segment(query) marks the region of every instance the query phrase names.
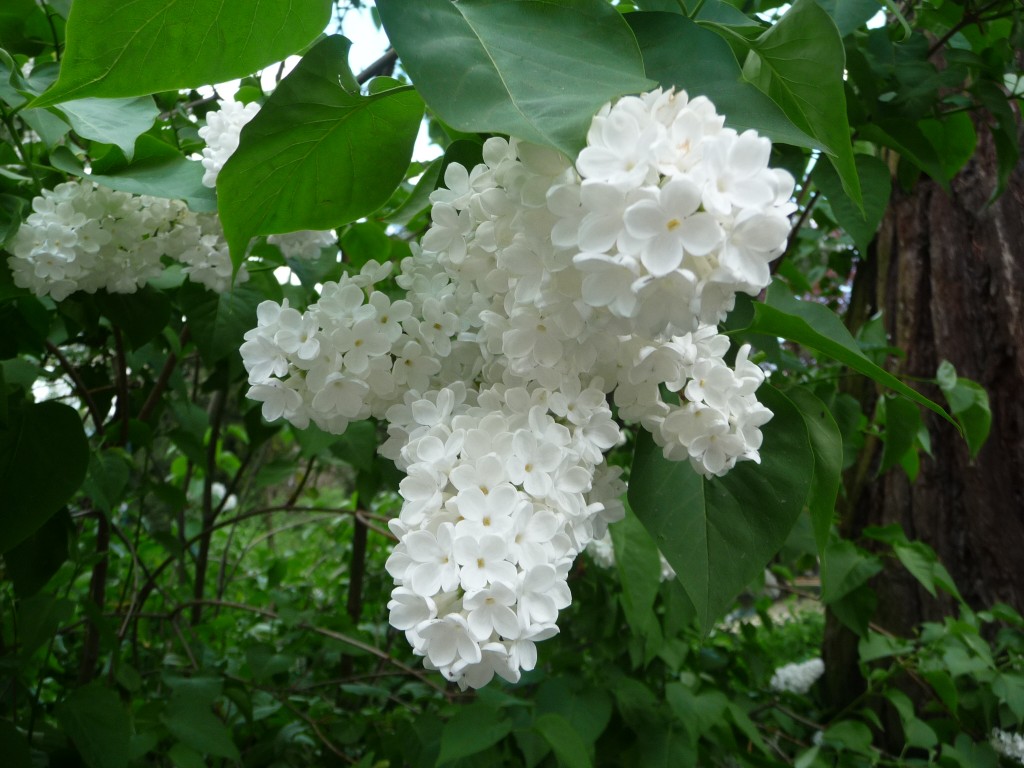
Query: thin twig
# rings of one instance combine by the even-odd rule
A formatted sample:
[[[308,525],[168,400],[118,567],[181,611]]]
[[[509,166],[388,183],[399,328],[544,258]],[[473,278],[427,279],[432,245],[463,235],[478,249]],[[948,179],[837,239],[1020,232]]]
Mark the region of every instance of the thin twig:
[[[303,491],[307,483],[316,460],[316,456],[311,456],[307,462],[306,466],[300,479],[293,491],[285,503],[285,507],[290,507],[295,504]]]
[[[216,512],[212,500],[212,491],[216,466],[217,449],[227,397],[226,390],[220,389],[214,393],[210,408],[210,433],[203,479],[202,506],[202,518],[204,534],[199,540],[199,550],[197,556],[194,586],[194,597],[197,602],[192,611],[191,623],[194,627],[200,622],[202,610],[201,600],[204,596],[206,578],[212,534],[212,526],[216,519]]]
[[[101,435],[104,428],[104,418],[84,381],[80,377],[77,369],[56,345],[47,339],[45,343],[48,351],[56,357],[60,364],[72,381],[78,394],[84,403],[94,424],[97,435]]]
[[[304,622],[295,625],[295,626],[351,646],[386,661],[407,674],[413,676],[447,698],[451,696],[451,692],[439,685],[424,673],[407,665],[369,644],[338,632]],[[167,617],[172,618],[197,602],[207,605],[216,606],[249,612],[274,620],[280,620],[280,616],[275,612],[267,609],[236,602],[210,599],[205,599],[198,601],[186,601],[175,608]]]
[[[389,48],[384,54],[356,76],[357,83],[361,85],[366,83],[372,77],[391,74],[397,61],[397,53],[393,48]]]
[[[139,421],[147,421],[159,403],[178,361],[177,355],[171,350],[160,373],[148,397],[139,412],[138,417]],[[179,337],[179,347],[183,348],[189,338],[189,328],[185,324]]]
[[[129,437],[130,415],[128,392],[129,388],[128,383],[127,364],[123,337],[119,327],[113,326],[116,359],[115,382],[117,390],[117,404],[114,418],[120,421],[121,427],[118,445],[123,446],[127,445]]]
[[[312,728],[323,745],[333,753],[340,758],[351,764],[358,762],[352,757],[344,753],[325,736],[321,731],[316,721],[311,717],[301,711],[293,704],[288,700],[287,696],[276,696],[277,699]]]
[[[820,196],[820,190],[815,189],[791,230],[792,234],[783,253],[771,263],[770,268],[771,274],[775,274],[785,259],[791,252],[799,236],[800,231],[810,214]]]
[[[234,517],[218,521],[197,534],[182,542],[182,553],[198,541],[208,532],[232,525],[243,520],[283,511],[294,512],[308,512],[316,514],[356,514],[356,510],[320,507],[303,507],[290,509],[279,507],[268,507],[240,514]],[[133,616],[141,615],[141,609],[157,585],[156,581],[163,571],[179,560],[179,556],[171,555],[164,560],[151,572],[139,593],[138,601],[134,612],[130,611],[125,617],[118,634],[122,638]],[[302,522],[309,522],[314,518],[310,518]]]
[[[1012,13],[1012,8],[1006,13],[991,17],[985,19],[981,18],[983,13],[993,7],[1000,4],[1003,0],[991,0],[993,1],[971,13],[965,13],[964,17],[933,44],[929,49],[925,58],[930,58],[936,53],[956,34],[966,27],[972,24],[998,19],[1005,15]]]

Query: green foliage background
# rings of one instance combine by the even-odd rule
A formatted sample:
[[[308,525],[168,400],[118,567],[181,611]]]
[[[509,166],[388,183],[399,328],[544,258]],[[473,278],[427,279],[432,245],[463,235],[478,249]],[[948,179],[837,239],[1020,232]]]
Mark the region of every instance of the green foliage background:
[[[864,531],[873,548],[837,537],[833,524],[842,470],[854,464],[865,435],[885,441],[880,470],[916,474],[930,447],[922,407],[956,423],[976,456],[992,423],[984,390],[944,363],[935,376],[947,404],[937,405],[885,370],[888,351],[876,320],[854,337],[842,323],[850,274],[866,257],[895,183],[909,190],[923,174],[944,185],[973,157],[979,124],[995,136],[1001,190],[1018,160],[1016,104],[1005,83],[1020,74],[1021,8],[1015,0],[923,0],[881,5],[873,0],[639,0],[633,4],[588,0],[378,0],[375,12],[394,47],[374,71],[354,74],[347,65],[348,40],[321,31],[351,8],[344,3],[7,0],[0,12],[0,246],[9,243],[39,191],[76,176],[132,193],[181,198],[196,210],[219,210],[238,267],[253,236],[336,227],[344,257],[292,264],[260,237],[248,258],[253,280],[219,296],[169,273],[135,295],[75,294],[59,304],[19,288],[0,262],[0,757],[5,768],[32,766],[570,765],[996,766],[990,729],[1019,730],[1024,719],[1023,622],[1009,606],[972,611],[931,549],[894,528]],[[601,103],[659,84],[708,95],[736,130],[753,128],[776,141],[772,160],[798,178],[796,229],[764,301],[740,303],[727,324],[736,343],[751,341],[774,374],[762,397],[777,415],[766,429],[762,461],[710,482],[663,458],[643,432],[613,457],[631,470],[631,514],[613,530],[618,567],[605,572],[583,555],[571,576],[574,603],[522,683],[462,694],[422,667],[387,621],[389,520],[400,506],[395,468],[375,456],[380,425],[357,423],[342,437],[266,423],[248,400],[237,349],[260,301],[287,297],[298,308],[315,299],[315,286],[369,260],[401,259],[428,222],[426,199],[451,161],[472,165],[487,134],[512,134],[574,155]],[[821,654],[821,602],[861,638],[858,661],[869,688],[853,705],[835,712],[819,696],[772,691],[774,668]],[[264,103],[212,191],[202,187],[197,123],[212,106],[195,88],[242,76],[241,98]],[[957,613],[898,638],[871,622],[881,558],[897,559],[930,593],[950,595]],[[848,367],[890,392],[870,415],[835,385]],[[427,166],[409,159],[423,115],[445,155]],[[269,95],[252,74],[294,53],[304,57]],[[901,724],[904,748],[895,753],[883,737],[885,711]],[[769,563],[790,597],[761,589]],[[301,284],[279,285],[272,269],[288,265]],[[662,583],[659,548],[679,576]]]

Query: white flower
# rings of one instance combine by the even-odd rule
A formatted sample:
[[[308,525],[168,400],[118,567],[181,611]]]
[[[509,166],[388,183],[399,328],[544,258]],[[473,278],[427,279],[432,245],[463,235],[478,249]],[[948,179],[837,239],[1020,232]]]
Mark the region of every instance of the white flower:
[[[515,487],[508,483],[502,483],[485,493],[478,487],[470,487],[461,491],[447,502],[448,506],[459,514],[461,518],[455,527],[460,536],[471,536],[479,538],[488,534],[505,537],[513,528],[513,515],[526,504]]]
[[[454,549],[455,559],[462,567],[460,572],[462,588],[468,591],[482,590],[489,584],[503,583],[510,586],[515,584],[517,570],[514,565],[506,559],[508,549],[505,540],[495,535],[485,535],[478,539],[471,536],[460,536],[455,539]]]
[[[396,587],[392,592],[391,599],[387,605],[390,613],[389,618],[391,625],[400,630],[408,630],[437,617],[437,608],[433,601],[429,598],[403,587]]]
[[[790,692],[798,694],[806,694],[817,680],[824,674],[825,669],[824,662],[819,658],[814,658],[804,662],[787,664],[775,670],[770,681],[770,685],[773,690],[780,692]]]
[[[642,184],[651,172],[653,158],[650,150],[659,136],[659,127],[640,109],[627,109],[638,100],[625,98],[618,103],[624,108],[610,110],[607,114],[595,117],[587,136],[587,147],[581,151],[576,166],[582,177],[625,186]]]
[[[564,578],[560,577],[554,567],[548,564],[542,564],[523,572],[519,581],[519,610],[523,623],[527,626],[537,624],[554,624],[558,611],[571,604],[571,595]]]
[[[233,101],[220,101],[218,109],[206,114],[206,126],[199,128],[199,135],[206,143],[202,153],[202,163],[205,171],[202,183],[206,186],[212,188],[216,186],[216,179],[223,166],[238,147],[241,129],[259,113],[260,105],[254,101],[246,105]]]
[[[424,665],[464,688],[484,685],[496,674],[512,682],[538,662],[535,643],[556,633],[558,613],[572,601],[565,578],[576,555],[625,515],[621,469],[607,466],[604,453],[622,442],[621,420],[646,427],[669,459],[688,461],[702,475],[720,475],[742,460],[758,461],[762,426],[772,414],[755,399],[763,374],[741,347],[733,367],[724,363],[731,342],[714,327],[734,303],[736,291],[758,292],[768,280],[768,264],[785,246],[793,178],[766,166],[765,141],[752,134],[735,135],[707,99],[661,89],[606,105],[595,118],[574,170],[559,153],[514,139],[489,138],[478,166],[447,165],[444,186],[432,194],[431,226],[394,277],[403,298],[381,285],[391,266],[368,263],[360,273],[323,286],[320,298],[301,314],[284,304],[259,307],[258,327],[246,334],[241,356],[265,413],[341,433],[354,418],[385,418],[389,435],[379,451],[407,475],[400,483],[401,512],[389,525],[400,541],[385,565],[396,584],[389,607],[392,624],[403,631]],[[681,393],[680,405],[662,400],[663,390]],[[65,274],[56,260],[42,269]]]
[[[245,396],[262,403],[262,416],[268,421],[274,421],[281,418],[288,418],[299,410],[302,404],[302,398],[299,392],[277,379],[269,379],[266,383],[254,384],[247,392]]]
[[[426,530],[413,531],[401,540],[412,563],[407,580],[412,591],[417,594],[429,597],[440,591],[450,592],[459,585],[459,568],[453,557],[454,527],[449,523],[445,523],[438,527],[436,536]]]
[[[353,419],[359,417],[360,413],[364,408],[364,400],[368,390],[367,385],[361,380],[339,373],[331,373],[327,377],[323,388],[313,397],[312,408],[322,414],[331,415],[336,414]]]
[[[510,662],[514,667],[529,671],[535,668],[537,661],[537,652],[535,643],[552,637],[558,633],[558,628],[555,624],[541,625],[536,624],[522,630],[518,637],[507,643]]]
[[[268,236],[267,242],[277,246],[285,257],[306,260],[314,260],[319,257],[323,248],[334,246],[337,242],[337,236],[333,230],[320,231],[314,230],[302,230],[293,232]]]
[[[700,202],[700,189],[693,181],[685,177],[677,177],[669,181],[660,191],[657,200],[641,200],[625,210],[624,221],[626,230],[641,242],[640,258],[645,268],[654,276],[661,277],[679,268],[683,261],[684,252],[699,256],[706,255],[716,248],[722,239],[722,230],[715,217],[708,213],[697,212]]]
[[[727,215],[735,208],[761,208],[775,202],[775,179],[767,167],[771,144],[769,140],[759,136],[751,129],[740,135],[730,132],[724,132],[704,143],[701,171],[706,180],[703,189],[703,204],[707,210]]]
[[[999,754],[1015,760],[1024,764],[1024,738],[1018,733],[1011,733],[994,727],[990,736],[990,742],[994,750]]]
[[[431,620],[417,627],[417,633],[427,641],[426,647],[427,657],[435,667],[442,668],[457,662],[472,664],[478,663],[481,658],[480,646],[473,637],[466,620],[460,613],[450,613],[442,618]]]
[[[493,632],[505,638],[515,638],[519,633],[519,624],[517,616],[511,607],[516,605],[517,597],[515,591],[506,584],[499,582],[488,588],[467,594],[464,598],[463,605],[468,612],[468,625],[475,639],[482,642],[489,639]]]
[[[277,320],[278,330],[274,336],[274,342],[285,354],[294,354],[301,360],[312,360],[316,358],[319,352],[320,341],[317,337],[318,325],[316,318],[309,312],[302,314],[290,307],[282,310]]]

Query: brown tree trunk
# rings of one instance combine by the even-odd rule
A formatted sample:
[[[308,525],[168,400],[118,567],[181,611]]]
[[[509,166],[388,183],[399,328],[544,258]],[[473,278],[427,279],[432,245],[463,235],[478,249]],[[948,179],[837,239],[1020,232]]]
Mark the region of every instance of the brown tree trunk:
[[[879,236],[878,305],[883,311],[892,344],[907,353],[894,367],[899,374],[933,378],[941,360],[950,360],[961,375],[979,382],[989,395],[993,418],[990,438],[972,463],[966,444],[952,426],[929,412],[924,419],[932,439],[933,458],[924,457],[919,477],[912,485],[901,470],[891,471],[868,485],[860,502],[864,522],[877,525],[900,524],[910,538],[923,540],[935,549],[969,603],[978,608],[1000,600],[1024,611],[1024,408],[1024,164],[1018,164],[1005,193],[992,204],[987,204],[996,187],[997,161],[990,132],[982,126],[976,155],[953,181],[949,195],[931,180],[921,179],[910,193],[896,192]],[[921,621],[939,617],[944,609],[905,572],[892,573],[879,593],[878,623],[903,634]],[[922,387],[927,395],[942,403],[937,387]]]
[[[876,478],[880,450],[870,451],[858,481],[855,467],[846,482],[854,494],[841,514],[841,532],[854,540],[866,525],[900,524],[909,538],[922,540],[934,548],[969,604],[980,609],[1001,600],[1024,612],[1024,410],[1024,163],[1018,164],[1002,197],[987,205],[996,186],[997,162],[991,133],[979,125],[977,153],[952,182],[949,193],[923,176],[909,192],[896,189],[877,239],[872,272],[855,287],[866,291],[872,308],[882,310],[891,343],[907,354],[890,366],[899,375],[933,379],[940,361],[949,360],[961,375],[979,382],[989,395],[993,419],[989,439],[974,461],[953,427],[927,410],[922,414],[931,438],[933,457],[922,456],[921,471],[913,484],[899,467]],[[874,581],[879,603],[874,621],[889,631],[908,636],[919,623],[950,614],[952,602],[933,598],[904,570],[895,564]],[[845,704],[863,689],[856,668],[856,638],[830,616],[826,631],[827,694],[834,705]],[[944,404],[936,386],[918,385],[924,394]],[[873,407],[874,393],[860,392],[865,407]]]

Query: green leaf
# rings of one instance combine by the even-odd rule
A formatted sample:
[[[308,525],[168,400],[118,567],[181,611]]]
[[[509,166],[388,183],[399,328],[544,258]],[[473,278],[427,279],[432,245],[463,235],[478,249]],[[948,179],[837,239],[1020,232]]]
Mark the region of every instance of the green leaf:
[[[147,285],[135,293],[127,294],[102,293],[97,295],[96,302],[103,314],[110,319],[113,325],[123,331],[132,350],[138,349],[161,333],[168,322],[171,312],[171,303],[163,293]]]
[[[828,545],[822,571],[822,601],[827,604],[837,601],[857,589],[882,570],[882,566],[878,558],[864,552],[851,542],[845,539],[833,538]]]
[[[815,0],[826,11],[833,20],[840,34],[843,38],[862,27],[881,10],[880,0]]]
[[[332,3],[328,0],[308,0],[298,3],[261,2],[257,0],[137,0],[127,4],[118,0],[92,0],[73,4],[66,26],[66,45],[57,82],[33,106],[50,105],[73,98],[137,96],[162,91],[190,88],[242,77],[298,51],[310,43],[328,25]]]
[[[372,472],[379,460],[376,454],[378,439],[377,428],[375,423],[369,420],[350,423],[343,435],[339,436],[333,436],[333,440],[329,441],[330,451],[334,456],[348,463],[359,472]]]
[[[924,542],[916,541],[907,541],[900,530],[901,539],[892,543],[894,553],[903,565],[934,598],[937,594],[936,587],[941,588],[962,603],[963,599],[946,568],[940,563],[934,550]]]
[[[648,637],[658,632],[660,625],[653,609],[654,603],[660,588],[661,577],[660,556],[657,546],[643,525],[631,511],[627,511],[626,517],[609,528],[614,545],[616,565],[622,587],[621,602],[628,622],[634,633]]]
[[[265,298],[260,291],[249,283],[237,285],[230,291],[218,294],[207,290],[195,283],[187,283],[181,290],[181,302],[189,321],[193,339],[205,363],[211,365],[232,355],[237,355],[245,333],[255,325],[257,307]]]
[[[636,35],[643,57],[647,75],[658,81],[661,86],[683,88],[691,96],[704,95],[711,99],[719,113],[725,116],[725,124],[739,131],[753,128],[774,141],[812,148],[822,148],[818,142],[795,125],[771,99],[750,83],[743,80],[740,67],[730,46],[720,36],[677,13],[631,13],[625,17]]]
[[[697,752],[689,742],[682,726],[676,722],[663,723],[655,720],[644,724],[640,732],[644,735],[636,744],[636,764],[648,768],[697,768]]]
[[[99,452],[93,452],[90,456],[88,475],[84,485],[84,490],[99,509],[110,514],[121,501],[130,476],[131,466],[129,457],[120,449],[111,449]]]
[[[696,744],[700,737],[720,725],[728,708],[729,701],[721,691],[713,690],[708,692],[696,693],[681,683],[673,682],[665,685],[665,699],[672,711],[683,725],[690,737],[691,743]]]
[[[612,667],[608,676],[608,685],[615,699],[618,710],[627,724],[635,730],[639,731],[656,719],[659,711],[664,707],[663,702],[641,681],[627,676],[616,667]]]
[[[146,134],[137,140],[133,161],[129,164],[119,149],[113,149],[93,164],[91,173],[87,174],[81,162],[65,147],[59,147],[50,154],[50,162],[61,170],[113,189],[130,193],[183,200],[194,211],[212,211],[217,208],[214,191],[201,185],[203,170],[201,164],[187,159],[171,146]]]
[[[877,382],[928,408],[960,428],[950,415],[938,405],[875,364],[863,353],[838,316],[823,305],[795,299],[780,282],[776,281],[768,290],[765,303],[754,303],[754,321],[745,331],[775,336],[795,342],[824,354],[867,376]]]
[[[18,228],[25,217],[29,202],[24,198],[0,192],[0,248],[5,247]]]
[[[57,707],[57,716],[64,730],[77,748],[85,764],[91,768],[125,768],[129,760],[129,742],[131,735],[131,727],[128,715],[116,693],[96,681],[84,687],[76,689]]]
[[[908,654],[914,651],[914,644],[894,636],[886,635],[870,630],[858,643],[858,655],[861,662],[865,664],[884,658]]]
[[[51,641],[59,627],[70,619],[76,607],[68,599],[56,598],[44,591],[29,598],[20,600],[17,605],[19,651],[22,661],[28,661],[34,652],[44,644]]]
[[[383,263],[387,261],[391,250],[391,242],[383,226],[376,222],[370,221],[353,223],[342,236],[339,244],[342,252],[346,268],[354,272],[362,268],[368,261],[373,260]]]
[[[948,184],[945,167],[934,146],[915,121],[898,118],[879,118],[873,122],[858,127],[860,138],[894,149],[948,191]]]
[[[835,504],[840,485],[843,466],[843,442],[839,428],[825,404],[808,390],[794,387],[786,391],[786,395],[800,411],[806,425],[814,457],[814,471],[807,503],[810,512],[816,545],[820,554],[824,556],[835,514]]]
[[[377,8],[386,31],[405,68],[428,105],[444,121],[459,131],[509,134],[535,143],[551,145],[573,158],[583,146],[590,119],[604,103],[620,95],[648,90],[653,84],[646,78],[637,43],[621,15],[604,0],[566,0],[558,3],[535,0],[418,0],[415,4],[398,0],[379,0]]]
[[[1001,700],[1007,704],[1018,720],[1024,720],[1024,675],[1007,672],[1000,672],[993,683],[992,690]]]
[[[13,53],[37,54],[40,48],[39,41],[46,26],[46,18],[39,4],[33,0],[6,0],[0,10],[0,44]]]
[[[922,424],[920,413],[916,405],[903,398],[885,398],[884,403],[885,422],[884,443],[882,457],[878,471],[879,476],[906,459],[907,454],[915,452],[916,438]]]
[[[173,679],[168,681],[172,688],[172,694],[160,719],[172,734],[187,746],[205,755],[240,760],[240,755],[231,737],[231,732],[219,718],[213,714],[211,707],[222,691],[222,681],[214,678],[193,678],[189,679]]]
[[[533,724],[534,729],[541,734],[552,748],[558,760],[559,765],[569,768],[589,768],[592,764],[587,746],[579,734],[565,718],[555,713],[547,713],[537,717]]]
[[[836,746],[837,748],[844,749],[864,754],[871,754],[872,735],[868,726],[858,721],[846,720],[834,724],[828,727],[823,734],[823,741]]]
[[[992,416],[987,392],[977,382],[958,376],[953,365],[944,359],[938,368],[937,382],[965,436],[973,460],[985,443],[991,430]]]
[[[252,235],[290,232],[304,229],[325,230],[353,221],[381,207],[404,178],[424,110],[419,95],[408,86],[391,88],[368,96],[361,96],[346,62],[350,41],[336,35],[325,39],[305,55],[297,67],[280,83],[259,113],[242,131],[239,147],[226,163],[217,180],[220,214],[235,265],[239,265]]]
[[[11,414],[9,424],[0,428],[0,520],[0,553],[10,550],[37,530],[69,500],[82,483],[88,463],[89,449],[80,418],[76,411],[67,405],[51,401],[38,404],[30,404]]]
[[[587,686],[575,677],[548,678],[540,687],[535,697],[537,714],[555,713],[565,719],[584,742],[594,744],[607,727],[611,717],[612,705],[610,697],[605,689]]]
[[[93,141],[115,145],[120,148],[126,158],[131,161],[136,140],[152,126],[159,112],[151,96],[136,98],[110,99],[87,98],[61,103],[60,110],[68,119],[73,129],[83,138]]]
[[[897,689],[886,691],[884,694],[895,707],[902,723],[907,745],[929,749],[937,745],[938,739],[934,731],[925,723],[916,717],[914,705],[906,694]]]
[[[479,753],[500,741],[512,730],[512,721],[495,708],[479,702],[461,708],[444,726],[441,736],[441,748],[437,762],[438,766]]]
[[[15,594],[20,598],[32,596],[42,589],[68,558],[69,550],[69,539],[75,530],[69,514],[66,509],[61,509],[29,537],[3,555],[7,575],[13,583]]]
[[[33,768],[32,754],[26,739],[12,722],[5,720],[0,720],[0,754],[4,755],[5,767],[10,768]]]
[[[863,208],[857,206],[846,193],[833,165],[819,162],[813,171],[813,181],[824,193],[837,221],[853,240],[862,254],[866,253],[888,206],[892,184],[888,166],[878,158],[868,155],[858,154],[855,159],[857,171],[861,184]]]
[[[647,432],[639,435],[630,478],[629,502],[674,570],[696,609],[699,623],[706,632],[744,587],[761,572],[770,558],[778,551],[803,508],[811,486],[814,459],[803,417],[789,399],[767,384],[758,390],[758,398],[776,415],[762,430],[764,436],[760,465],[743,461],[722,478],[703,479],[685,462],[668,462]]]
[[[868,633],[870,622],[875,613],[878,603],[878,596],[875,590],[866,583],[841,598],[829,604],[828,609],[843,625],[862,638]]]
[[[202,755],[184,744],[180,742],[173,745],[168,752],[168,757],[176,768],[206,768],[207,764]]]
[[[729,701],[728,706],[728,713],[734,724],[746,738],[764,754],[771,754],[771,750],[765,740],[757,726],[740,704],[733,701]]]
[[[947,180],[952,180],[974,154],[977,144],[977,135],[971,116],[966,112],[958,112],[940,119],[930,118],[919,121],[918,126],[936,150]]]
[[[797,0],[778,22],[751,43],[752,54],[744,68],[745,75],[778,104],[793,123],[820,142],[835,168],[850,199],[859,207],[863,204],[850,136],[844,85],[845,54],[841,36],[829,15],[813,0]]]
[[[922,675],[945,706],[956,716],[959,708],[959,692],[951,676],[946,670],[940,669],[923,671]]]
[[[997,768],[1000,764],[999,756],[994,750],[990,742],[986,740],[976,744],[966,733],[958,733],[954,747],[947,743],[942,746],[942,760],[956,760],[958,765],[962,768]]]

